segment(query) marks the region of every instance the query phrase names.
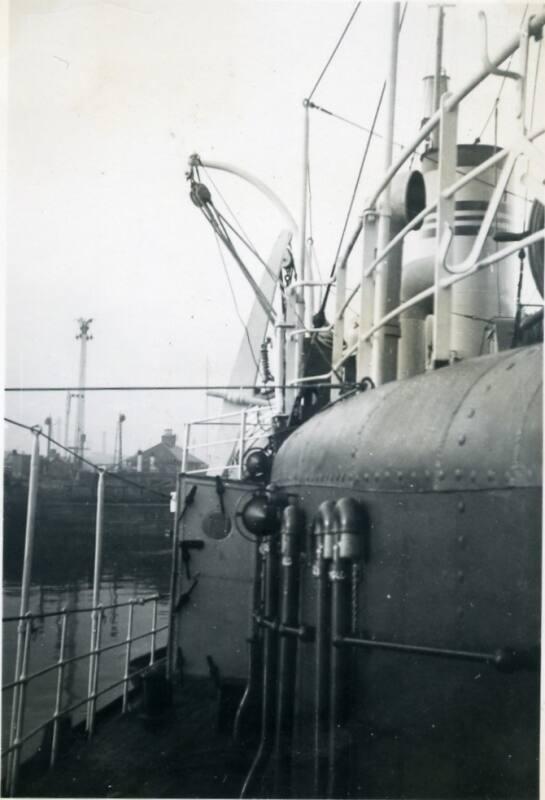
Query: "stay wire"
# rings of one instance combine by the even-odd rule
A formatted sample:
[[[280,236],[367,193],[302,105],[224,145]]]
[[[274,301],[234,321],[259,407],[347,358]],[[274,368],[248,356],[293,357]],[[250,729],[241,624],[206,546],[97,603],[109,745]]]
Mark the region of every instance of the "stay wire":
[[[225,198],[209,171],[203,167],[204,174],[211,183],[217,193],[226,207],[234,221],[246,239],[250,244],[254,252],[258,252],[255,247],[248,234],[237,217]]]
[[[335,275],[342,246],[356,197],[362,175],[367,158],[375,128],[383,101],[387,85],[387,80],[384,80],[382,86],[372,122],[367,138],[362,158],[352,194],[334,260],[330,273],[330,282]],[[320,310],[323,314],[328,299],[331,288],[331,283],[329,283],[325,291]],[[404,5],[399,25],[399,30],[401,33],[408,5],[408,4],[407,1]]]
[[[41,437],[68,453],[81,462],[86,464],[98,472],[104,472],[104,474],[126,484],[140,489],[147,492],[161,497],[165,499],[170,499],[170,495],[140,484],[116,473],[103,468],[86,458],[70,448],[68,448],[53,438],[44,433],[38,426],[29,426],[16,420],[4,416],[4,421],[17,427],[33,432],[37,432]]]
[[[343,122],[349,125],[372,135],[377,138],[384,139],[385,135],[372,130],[356,122],[334,112],[324,107],[311,102],[309,102],[309,108],[320,111],[326,115]],[[400,142],[394,141],[394,145],[399,148],[403,149],[404,145]]]
[[[354,18],[360,7],[361,2],[357,2],[356,6],[353,11],[339,39],[326,63],[308,96],[308,100],[310,101],[323,78],[338,50]]]
[[[216,242],[230,291],[236,313],[243,327],[253,361],[259,375],[259,362],[256,358],[247,326],[240,312],[235,294],[222,250],[220,245],[219,236],[216,230],[214,228],[214,233],[216,238]]]
[[[224,226],[227,226],[232,233],[237,237],[262,265],[266,270],[272,279],[273,278],[276,282],[276,279],[266,261],[262,258],[249,241],[245,240],[221,213],[213,206],[215,213]]]

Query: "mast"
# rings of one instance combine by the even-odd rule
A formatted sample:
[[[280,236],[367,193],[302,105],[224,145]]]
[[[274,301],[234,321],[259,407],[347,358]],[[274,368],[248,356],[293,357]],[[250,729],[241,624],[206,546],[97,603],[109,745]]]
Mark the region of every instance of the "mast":
[[[391,22],[389,68],[387,84],[387,116],[385,134],[384,159],[384,171],[388,172],[392,163],[393,155],[399,38],[400,14],[400,2],[394,2],[391,8]],[[401,278],[400,264],[396,263],[396,258],[399,254],[394,252],[377,268],[375,280],[374,305],[374,322],[378,322],[384,315],[398,304]],[[377,333],[373,353],[372,376],[376,386],[396,378],[397,357],[398,323],[381,328]],[[389,183],[385,188],[379,205],[378,238],[378,251],[384,250],[391,238],[391,188]]]
[[[432,114],[438,111],[442,94],[442,80],[444,27],[445,7],[452,7],[452,4],[444,4],[440,2],[437,4],[433,4],[429,7],[437,7],[437,21],[436,44],[435,61]],[[431,139],[432,147],[437,148],[439,143],[439,126],[437,126],[432,133]]]
[[[81,456],[84,456],[85,434],[85,386],[86,370],[87,348],[87,342],[93,338],[89,333],[90,326],[92,318],[88,319],[78,318],[79,332],[75,339],[80,340],[80,362],[79,364],[78,397],[76,425],[74,444],[74,451]]]

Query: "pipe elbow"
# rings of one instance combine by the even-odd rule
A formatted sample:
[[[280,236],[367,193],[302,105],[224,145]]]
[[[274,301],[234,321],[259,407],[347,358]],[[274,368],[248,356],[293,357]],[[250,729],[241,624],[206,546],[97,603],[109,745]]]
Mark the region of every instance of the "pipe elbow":
[[[317,549],[321,546],[324,560],[333,558],[333,548],[335,533],[335,501],[328,500],[323,502],[319,505],[314,524],[314,533],[316,540],[316,545]]]
[[[364,506],[353,498],[345,497],[339,499],[335,506],[335,528],[340,558],[355,560],[364,557],[366,539],[369,532],[369,520]]]

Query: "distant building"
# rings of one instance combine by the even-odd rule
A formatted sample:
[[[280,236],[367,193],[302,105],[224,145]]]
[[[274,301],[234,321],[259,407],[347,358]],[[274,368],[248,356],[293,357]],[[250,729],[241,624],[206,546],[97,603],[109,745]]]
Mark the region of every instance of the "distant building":
[[[127,459],[126,463],[128,468],[142,472],[153,472],[163,475],[173,475],[180,471],[183,459],[183,448],[176,445],[176,434],[170,429],[166,429],[163,434],[159,443]],[[189,453],[187,461],[187,470],[206,469],[208,465]]]

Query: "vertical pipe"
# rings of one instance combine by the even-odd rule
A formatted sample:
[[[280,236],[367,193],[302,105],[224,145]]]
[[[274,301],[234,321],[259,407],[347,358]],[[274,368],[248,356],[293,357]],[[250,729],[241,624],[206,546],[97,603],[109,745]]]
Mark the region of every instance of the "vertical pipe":
[[[135,601],[133,598],[130,602],[128,613],[128,617],[126,641],[125,662],[124,676],[123,697],[122,713],[126,713],[128,709],[128,692],[130,669],[131,650],[133,626],[134,606]]]
[[[343,781],[346,776],[342,765],[345,757],[345,744],[342,738],[342,729],[346,719],[347,708],[348,670],[347,650],[335,644],[337,637],[346,635],[347,625],[350,621],[350,587],[344,561],[340,555],[340,543],[335,543],[333,550],[333,562],[330,574],[332,585],[332,601],[331,612],[332,632],[330,696],[329,724],[328,798],[343,796]]]
[[[303,137],[303,155],[302,159],[303,163],[301,210],[300,237],[299,248],[299,280],[304,281],[306,277],[306,251],[307,245],[306,238],[307,216],[308,186],[309,139],[309,104],[307,99],[303,100],[304,114]],[[302,286],[301,290],[304,299],[305,289]],[[303,310],[304,308],[304,300],[303,298]]]
[[[436,112],[440,106],[441,92],[441,79],[442,63],[443,41],[444,19],[444,11],[441,1],[438,4],[438,14],[437,25],[435,63],[433,94],[433,105],[432,114]],[[439,130],[437,126],[432,132],[431,139],[433,148],[438,146]]]
[[[366,277],[365,272],[376,256],[377,232],[377,215],[375,210],[364,212],[363,223],[363,249],[362,272],[360,294],[359,340],[357,358],[357,380],[360,381],[371,374],[373,359],[373,346],[374,336],[369,340],[362,340],[361,335],[373,326],[374,292],[374,274]]]
[[[158,612],[158,601],[156,597],[152,603],[152,626],[151,633],[150,652],[150,656],[149,665],[152,666],[155,661],[156,637],[157,622]]]
[[[92,707],[91,697],[94,678],[97,667],[97,635],[100,624],[101,613],[98,609],[100,597],[100,591],[102,560],[103,538],[104,492],[104,483],[105,473],[101,468],[98,473],[95,536],[94,570],[92,596],[92,622],[89,667],[88,684],[87,730],[91,736],[91,722]]]
[[[277,323],[275,327],[276,335],[275,339],[276,353],[276,376],[277,376],[275,392],[275,411],[277,415],[282,416],[285,414],[286,406],[286,392],[285,388],[286,378],[286,364],[285,360],[286,356],[285,348],[286,334],[284,323]]]
[[[324,554],[323,532],[316,532],[316,558],[312,573],[317,580],[316,601],[315,677],[314,692],[314,728],[313,791],[314,797],[321,797],[325,795],[327,774],[326,737],[329,703],[330,655],[331,624],[330,611],[331,595],[328,577],[328,564]]]
[[[387,84],[388,95],[384,158],[384,172],[388,171],[392,163],[394,140],[395,113],[400,11],[400,2],[394,2],[392,6],[389,74]],[[396,378],[397,334],[398,322],[394,325],[383,327],[376,332],[373,350],[373,363],[372,376],[376,386]],[[390,273],[399,269],[394,253],[382,262],[375,271],[374,312],[374,322],[377,323],[387,312],[399,304],[400,273],[397,277],[398,291],[395,293],[396,276]],[[385,188],[379,205],[378,246],[379,252],[386,247],[391,237],[391,187],[389,183]]]
[[[264,632],[261,732],[259,747],[239,797],[243,798],[255,796],[255,784],[266,764],[273,745],[275,722],[275,703],[278,660],[277,645],[278,632],[267,625]],[[278,548],[276,539],[272,536],[262,545],[265,561],[265,590],[264,613],[267,620],[272,621],[276,619],[278,602]]]
[[[40,428],[32,430],[33,438],[29,478],[25,535],[25,542],[19,614],[14,680],[19,681],[22,666],[26,626],[24,618],[28,614],[33,556],[36,512],[40,462],[39,447]],[[12,746],[16,738],[17,710],[20,702],[21,686],[17,684],[13,691],[10,733],[9,745]],[[8,781],[10,781],[12,768],[15,759],[13,751],[9,757],[7,769],[8,773]]]
[[[296,637],[283,635],[280,641],[275,750],[275,797],[287,797],[289,793],[294,715],[298,641]],[[282,626],[296,627],[299,622],[299,600],[301,535],[304,530],[304,519],[301,510],[292,504],[284,509],[281,542],[281,561],[282,583],[280,622]]]
[[[53,728],[52,742],[50,758],[50,767],[55,766],[58,751],[59,737],[59,726],[62,704],[63,691],[64,665],[66,641],[66,634],[68,615],[65,607],[61,612],[62,614],[62,622],[57,675],[56,695]]]
[[[434,300],[432,365],[436,368],[448,363],[451,355],[451,329],[455,321],[451,315],[452,291],[451,286],[441,287],[441,280],[449,275],[446,265],[447,251],[445,245],[454,230],[455,210],[455,196],[444,197],[443,190],[456,180],[457,152],[457,108],[448,111],[446,106],[450,94],[444,94],[441,104],[440,139],[438,179],[438,198],[436,228],[436,240],[434,274],[435,289]]]
[[[178,536],[181,501],[181,481],[179,473],[176,480],[175,508],[174,509],[172,535],[171,560],[171,572],[169,606],[169,624],[167,646],[167,680],[171,680],[174,674],[176,645],[176,629],[175,610],[176,598],[178,594],[179,546]]]

